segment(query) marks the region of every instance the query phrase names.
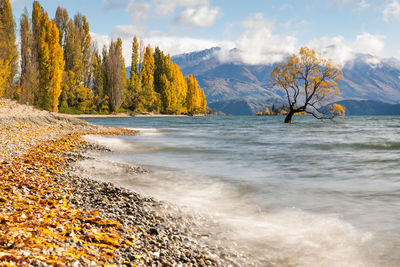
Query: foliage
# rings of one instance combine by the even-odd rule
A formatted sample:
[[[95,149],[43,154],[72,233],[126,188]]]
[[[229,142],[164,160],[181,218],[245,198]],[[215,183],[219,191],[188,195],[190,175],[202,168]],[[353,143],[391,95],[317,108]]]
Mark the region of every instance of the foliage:
[[[0,184],[0,266],[9,266],[16,264],[21,267],[35,262],[44,263],[53,266],[64,266],[79,263],[79,265],[105,265],[114,257],[116,249],[126,246],[133,246],[133,242],[121,240],[122,235],[131,237],[130,231],[122,228],[120,223],[113,220],[101,218],[97,210],[81,210],[70,203],[74,201],[74,189],[66,182],[60,182],[58,176],[63,172],[63,168],[67,163],[63,153],[76,150],[85,143],[80,139],[80,134],[71,134],[62,136],[56,139],[33,146],[26,153],[8,161],[2,161],[0,165],[1,178]],[[34,135],[41,135],[53,130],[46,128],[37,128],[23,136],[28,143]],[[133,132],[125,131],[126,135]],[[0,129],[0,131],[7,131],[7,129]],[[114,132],[106,133],[101,134],[113,134]],[[135,238],[130,239],[134,242]]]
[[[8,86],[7,82],[10,75],[10,68],[9,63],[8,61],[4,59],[0,59],[0,95],[1,97],[4,93],[4,92]]]
[[[204,93],[200,88],[198,85],[196,78],[194,78],[192,74],[187,79],[187,86],[188,88],[187,93],[187,97],[186,101],[187,109],[190,114],[203,113],[207,112],[206,111],[206,99]]]
[[[15,93],[16,86],[14,84],[14,78],[17,74],[18,56],[18,52],[16,44],[15,29],[15,23],[13,18],[11,5],[9,0],[0,0],[0,69],[0,97],[4,95],[8,97],[13,98]]]
[[[14,87],[20,102],[27,104],[33,104],[40,108],[58,112],[59,107],[62,111],[78,110],[83,113],[100,112],[114,112],[123,109],[139,112],[159,112],[171,114],[193,114],[206,112],[206,100],[204,92],[200,89],[195,78],[191,76],[189,84],[176,64],[172,62],[170,56],[165,54],[157,47],[154,52],[150,45],[144,46],[143,42],[135,36],[132,42],[132,53],[130,77],[126,79],[125,63],[122,54],[122,42],[120,38],[112,42],[99,53],[91,38],[89,30],[89,24],[85,16],[78,13],[72,19],[64,8],[58,6],[54,20],[50,20],[47,13],[38,2],[34,1],[32,11],[31,20],[26,9],[20,20],[21,24],[20,32],[21,40],[21,74],[19,78],[19,87]],[[11,70],[10,66],[11,60],[0,60],[0,96],[4,89]]]
[[[291,56],[286,64],[282,64],[276,67],[271,74],[273,85],[285,91],[289,107],[289,112],[284,122],[291,122],[293,114],[301,112],[306,112],[320,119],[325,118],[320,110],[322,104],[332,99],[340,94],[339,88],[337,87],[338,81],[343,78],[342,73],[339,67],[332,64],[332,62],[323,58],[313,50],[306,47],[302,47],[299,52],[299,56],[295,54]],[[334,111],[342,111],[335,107]],[[333,118],[336,113],[328,118]]]
[[[64,68],[63,51],[59,43],[59,32],[56,23],[48,18],[48,15],[36,0],[33,5],[32,17],[33,49],[32,61],[37,62],[38,74],[38,88],[34,93],[34,104],[43,109],[56,112],[58,111],[59,97],[61,93],[61,87],[62,73]]]
[[[343,119],[344,119],[345,113],[345,109],[342,105],[338,104],[334,103],[336,104],[331,105],[330,108],[330,112],[333,114],[337,115]]]

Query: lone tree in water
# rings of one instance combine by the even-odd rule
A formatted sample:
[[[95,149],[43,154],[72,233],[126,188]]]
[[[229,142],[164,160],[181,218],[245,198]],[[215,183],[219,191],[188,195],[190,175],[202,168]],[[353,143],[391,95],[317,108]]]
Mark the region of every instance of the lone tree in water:
[[[299,51],[299,55],[293,54],[286,64],[282,64],[276,67],[271,74],[273,87],[282,89],[286,94],[289,107],[289,111],[285,119],[285,123],[291,123],[294,114],[304,112],[312,115],[318,119],[331,119],[337,115],[344,117],[345,111],[342,105],[334,104],[329,107],[328,115],[320,109],[324,104],[340,94],[339,88],[337,86],[339,81],[343,78],[341,69],[337,66],[333,65],[330,60],[322,59],[320,55],[313,50],[303,46]]]

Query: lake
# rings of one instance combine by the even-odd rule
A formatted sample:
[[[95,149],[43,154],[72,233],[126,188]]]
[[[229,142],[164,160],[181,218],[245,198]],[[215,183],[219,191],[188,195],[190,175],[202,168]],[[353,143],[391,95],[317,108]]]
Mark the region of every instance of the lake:
[[[400,266],[400,117],[348,117],[345,122],[319,121],[308,116],[294,117],[294,124],[283,124],[283,117],[232,116],[210,117],[86,118],[91,123],[140,130],[137,136],[89,137],[114,148],[115,152],[101,155],[108,160],[142,165],[153,173],[140,176],[130,177],[121,173],[117,175],[109,175],[109,181],[120,184],[156,198],[187,206],[214,216],[221,224],[229,226],[233,231],[237,240],[256,252],[271,260],[283,259],[295,266]]]

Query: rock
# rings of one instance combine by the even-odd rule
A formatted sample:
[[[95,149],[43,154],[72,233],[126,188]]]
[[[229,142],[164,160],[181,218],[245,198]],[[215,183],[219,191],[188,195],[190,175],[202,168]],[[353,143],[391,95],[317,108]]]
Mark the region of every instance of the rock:
[[[158,235],[158,230],[154,228],[150,228],[152,229],[148,229],[150,230],[148,231],[150,235]]]

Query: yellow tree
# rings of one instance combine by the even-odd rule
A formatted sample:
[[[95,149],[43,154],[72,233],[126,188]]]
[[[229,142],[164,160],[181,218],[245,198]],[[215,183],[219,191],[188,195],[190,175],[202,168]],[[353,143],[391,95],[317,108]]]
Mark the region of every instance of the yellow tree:
[[[55,21],[50,21],[47,14],[36,0],[33,5],[32,18],[32,28],[34,35],[33,45],[34,61],[37,61],[39,81],[39,87],[35,94],[35,104],[41,108],[51,111],[58,112],[58,99],[61,93],[61,84],[62,74],[64,67],[63,52],[59,42],[59,32]]]
[[[201,111],[202,113],[206,113],[207,105],[206,97],[204,91],[201,91]]]
[[[331,107],[329,116],[320,109],[329,101],[340,94],[340,90],[337,86],[339,81],[343,78],[341,69],[330,61],[323,58],[313,50],[306,47],[302,47],[298,55],[294,54],[290,57],[287,63],[278,66],[271,72],[272,83],[273,87],[284,91],[289,105],[289,111],[285,119],[285,123],[291,123],[293,115],[297,113],[304,112],[310,114],[319,119],[331,119],[336,115],[344,116],[344,108],[337,104]]]
[[[18,52],[16,44],[15,27],[15,23],[13,17],[11,5],[9,0],[0,0],[0,69],[1,67],[0,76],[0,80],[4,80],[0,85],[0,97],[4,94],[8,97],[14,97],[15,90],[14,82],[14,78],[17,72],[18,58]]]
[[[7,85],[6,83],[10,74],[10,69],[9,62],[5,60],[1,59],[0,60],[0,97],[3,96],[4,92],[7,87]]]
[[[49,64],[50,62],[49,70],[50,74],[49,87],[49,92],[48,90],[49,97],[50,111],[58,112],[59,97],[61,93],[61,85],[63,70],[64,68],[63,51],[59,42],[59,32],[56,23],[50,20],[47,32],[48,32],[47,36],[47,40],[49,55]]]
[[[204,113],[206,109],[206,98],[204,93],[198,85],[197,79],[192,76],[194,75],[190,75],[187,79],[187,92],[186,101],[187,109],[188,113],[192,114],[199,113]]]
[[[155,63],[154,59],[153,50],[149,44],[146,48],[143,58],[143,61],[141,69],[141,82],[142,88],[140,93],[142,96],[142,103],[138,106],[142,105],[148,111],[159,112],[160,108],[160,101],[158,95],[154,90],[154,79]]]

